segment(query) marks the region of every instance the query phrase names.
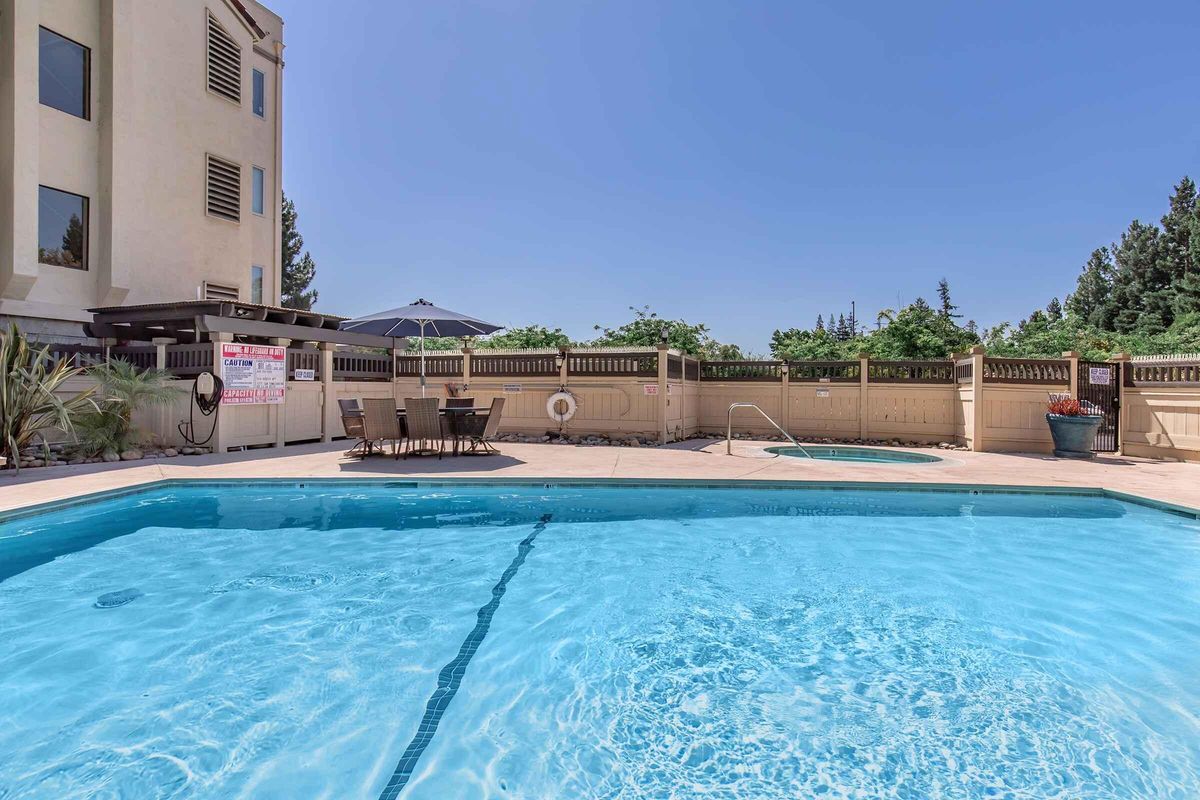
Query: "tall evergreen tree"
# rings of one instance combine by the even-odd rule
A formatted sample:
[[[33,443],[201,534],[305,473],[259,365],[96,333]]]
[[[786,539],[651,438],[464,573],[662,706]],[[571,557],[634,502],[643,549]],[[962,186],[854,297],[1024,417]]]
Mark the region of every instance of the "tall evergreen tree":
[[[961,314],[954,313],[958,307],[952,303],[948,281],[944,276],[938,283],[938,293],[940,305],[940,315],[946,318],[953,319],[960,318]]]
[[[1063,309],[1059,299],[1056,297],[1051,299],[1046,308],[1046,318],[1052,322],[1057,322],[1063,318]]]
[[[281,303],[284,307],[305,310],[311,309],[318,299],[318,291],[309,288],[315,277],[316,267],[310,253],[305,250],[301,257],[304,241],[297,227],[297,213],[293,202],[284,195],[282,201],[282,254]]]
[[[817,318],[816,324],[814,330],[819,331],[825,331],[825,324],[822,315],[819,314]]]
[[[1170,276],[1160,255],[1161,244],[1159,228],[1134,220],[1122,237],[1114,252],[1116,270],[1111,298],[1115,313],[1112,326],[1119,332],[1137,331],[1150,334],[1163,331],[1172,321]]]
[[[1066,304],[1066,311],[1093,326],[1103,330],[1110,330],[1115,312],[1111,304],[1111,297],[1114,269],[1109,248],[1103,246],[1093,251],[1078,279],[1075,291],[1068,296]]]

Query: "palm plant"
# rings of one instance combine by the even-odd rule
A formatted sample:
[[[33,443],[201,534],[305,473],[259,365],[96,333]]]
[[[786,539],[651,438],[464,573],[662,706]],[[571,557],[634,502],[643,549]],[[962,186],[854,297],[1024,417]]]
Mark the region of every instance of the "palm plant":
[[[48,347],[34,348],[16,326],[12,325],[8,331],[0,331],[0,451],[6,458],[6,466],[19,470],[20,450],[40,436],[44,445],[46,431],[57,429],[69,434],[73,431],[73,419],[86,409],[95,408],[89,389],[65,399],[57,394],[67,381],[82,374],[83,369],[74,367],[66,360],[55,361],[50,355]]]
[[[137,438],[132,416],[140,408],[167,405],[177,397],[172,374],[161,370],[150,369],[143,370],[124,360],[117,359],[92,368],[89,373],[99,387],[102,397],[95,411],[81,416],[76,422],[81,448],[89,455],[96,455],[107,451],[119,452],[128,448]]]

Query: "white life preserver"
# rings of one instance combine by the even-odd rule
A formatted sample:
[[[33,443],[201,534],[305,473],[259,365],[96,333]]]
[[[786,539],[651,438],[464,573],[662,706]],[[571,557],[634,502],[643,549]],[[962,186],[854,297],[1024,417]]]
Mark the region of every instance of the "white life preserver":
[[[565,423],[572,419],[576,412],[577,408],[577,402],[573,395],[565,391],[558,391],[550,396],[547,401],[546,407],[547,413],[551,419],[561,424]],[[557,408],[559,401],[562,401],[565,405],[565,411],[560,413]]]

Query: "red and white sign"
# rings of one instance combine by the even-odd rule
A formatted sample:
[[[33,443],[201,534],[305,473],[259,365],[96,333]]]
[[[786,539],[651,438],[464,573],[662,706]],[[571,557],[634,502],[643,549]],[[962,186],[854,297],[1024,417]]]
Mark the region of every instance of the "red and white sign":
[[[284,402],[287,372],[285,347],[275,346],[222,343],[220,352],[219,375],[224,383],[223,404],[235,405],[248,404],[280,404]]]
[[[659,388],[657,384],[643,384],[643,389],[644,395],[649,396],[658,395],[658,388]]]

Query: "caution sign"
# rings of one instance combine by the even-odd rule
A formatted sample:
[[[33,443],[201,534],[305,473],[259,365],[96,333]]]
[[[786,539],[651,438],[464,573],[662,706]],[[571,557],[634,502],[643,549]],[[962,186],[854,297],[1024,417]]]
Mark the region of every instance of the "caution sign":
[[[235,405],[250,404],[280,404],[284,402],[287,374],[285,347],[275,346],[222,343],[220,352],[219,375],[224,383],[223,404]]]

